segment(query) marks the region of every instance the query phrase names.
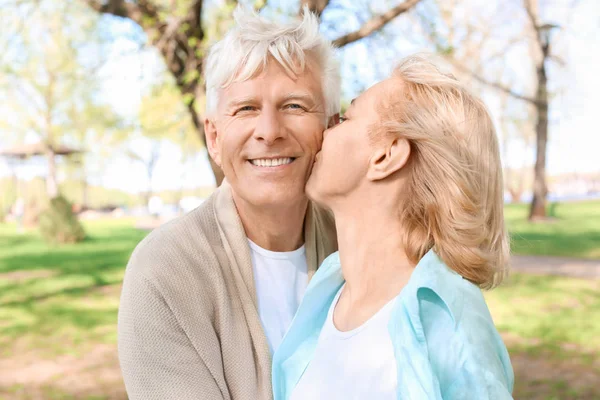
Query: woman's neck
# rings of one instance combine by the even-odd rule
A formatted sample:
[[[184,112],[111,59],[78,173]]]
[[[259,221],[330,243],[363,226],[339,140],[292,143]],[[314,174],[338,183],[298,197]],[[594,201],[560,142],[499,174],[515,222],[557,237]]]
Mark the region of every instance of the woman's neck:
[[[408,281],[415,265],[410,262],[403,247],[402,240],[403,231],[397,214],[373,207],[372,209],[352,210],[346,213],[334,210],[341,265],[346,284],[335,311],[334,320],[339,329],[346,330],[359,326],[379,310],[384,305],[399,294]]]

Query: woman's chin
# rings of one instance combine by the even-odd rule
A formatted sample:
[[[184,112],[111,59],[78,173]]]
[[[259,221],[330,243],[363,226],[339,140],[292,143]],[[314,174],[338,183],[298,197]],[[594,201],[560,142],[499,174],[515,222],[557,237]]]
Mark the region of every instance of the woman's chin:
[[[309,199],[313,201],[318,202],[321,196],[320,195],[318,187],[318,179],[314,174],[314,169],[313,172],[310,176],[307,182],[305,189],[306,194]]]

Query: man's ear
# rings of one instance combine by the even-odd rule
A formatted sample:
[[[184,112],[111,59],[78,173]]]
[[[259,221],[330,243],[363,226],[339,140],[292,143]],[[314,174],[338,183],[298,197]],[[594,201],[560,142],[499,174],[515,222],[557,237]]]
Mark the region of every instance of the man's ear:
[[[335,114],[329,118],[327,126],[326,130],[338,124],[340,115],[341,114],[337,113]]]
[[[367,174],[367,178],[372,181],[382,180],[390,176],[404,167],[408,161],[411,151],[410,142],[406,139],[400,138],[396,138],[391,141],[385,142],[378,146],[376,146],[373,155],[370,160]]]
[[[221,168],[221,160],[219,150],[217,143],[217,130],[215,122],[207,118],[204,121],[204,130],[206,139],[206,143],[209,154],[216,164]]]

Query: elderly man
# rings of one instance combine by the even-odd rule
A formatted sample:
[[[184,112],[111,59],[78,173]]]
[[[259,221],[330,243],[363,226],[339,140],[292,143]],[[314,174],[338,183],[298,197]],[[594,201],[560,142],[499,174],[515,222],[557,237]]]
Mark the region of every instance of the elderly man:
[[[285,24],[269,22],[254,14],[238,10],[235,14],[235,26],[210,51],[206,67],[207,105],[205,127],[209,153],[224,172],[226,181],[201,207],[153,232],[134,251],[126,271],[119,315],[119,356],[129,399],[173,399],[268,399],[272,397],[270,375],[271,357],[289,326],[310,278],[323,259],[336,250],[334,223],[330,215],[309,202],[303,190],[321,143],[323,130],[338,116],[340,91],[339,74],[330,44],[319,35],[317,18],[306,11],[301,21]]]

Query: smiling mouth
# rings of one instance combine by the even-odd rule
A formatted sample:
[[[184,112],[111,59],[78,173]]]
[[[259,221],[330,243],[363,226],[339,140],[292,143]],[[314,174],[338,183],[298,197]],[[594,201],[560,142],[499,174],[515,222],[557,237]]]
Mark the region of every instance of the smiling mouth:
[[[259,167],[276,167],[290,164],[297,158],[291,157],[285,157],[281,158],[267,158],[253,159],[247,160],[252,164]]]

